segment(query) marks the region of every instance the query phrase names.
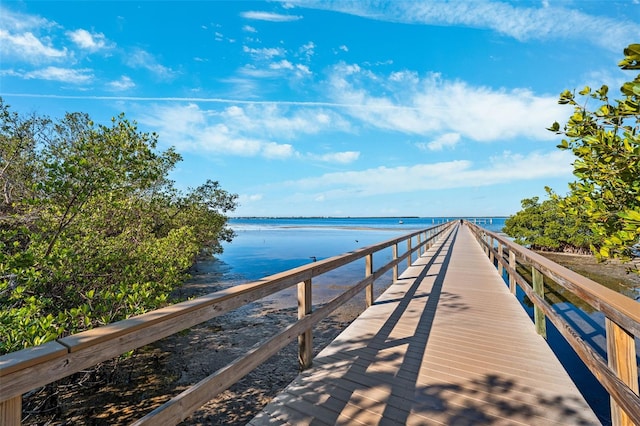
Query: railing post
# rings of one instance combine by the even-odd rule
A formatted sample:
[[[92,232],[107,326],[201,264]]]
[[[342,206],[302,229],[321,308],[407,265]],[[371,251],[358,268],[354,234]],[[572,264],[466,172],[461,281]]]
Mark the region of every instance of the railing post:
[[[636,353],[634,335],[630,333],[609,318],[605,318],[608,365],[614,372],[635,394],[639,394],[638,383],[638,372],[636,362]],[[634,422],[629,417],[623,409],[611,397],[611,408],[612,422],[613,426],[633,426]]]
[[[397,243],[392,246],[392,253],[393,259],[394,261],[398,259],[398,245]],[[393,282],[397,282],[398,280],[398,265],[396,262],[393,267]]]
[[[495,258],[494,252],[493,251],[494,243],[494,239],[493,237],[489,237],[488,242],[489,240],[489,257],[492,264],[494,264]]]
[[[536,331],[538,334],[542,336],[546,339],[546,322],[544,313],[541,308],[534,304],[534,319]],[[532,267],[532,273],[533,289],[534,293],[544,299],[544,285],[543,274],[534,267]]]
[[[501,278],[502,278],[503,274],[503,267],[502,262],[504,261],[504,257],[503,246],[501,242],[498,242],[498,272]]]
[[[413,239],[409,238],[407,240],[407,251],[408,255],[407,260],[407,266],[410,267],[412,263],[412,257],[411,253],[412,245],[412,240]]]
[[[366,286],[365,290],[366,294],[365,296],[366,300],[366,306],[369,307],[373,305],[374,298],[373,289],[373,283],[371,283]],[[367,277],[371,276],[373,273],[373,254],[366,255],[365,276]]]
[[[417,236],[417,244],[419,249],[418,252],[418,257],[421,257],[423,253],[422,252],[422,248],[421,244],[422,240],[422,233],[419,233]]]
[[[20,426],[21,422],[22,408],[22,397],[20,394],[19,396],[0,402],[0,425],[5,426]]]
[[[515,252],[511,249],[509,249],[509,266],[513,273],[509,272],[509,284],[510,292],[515,295],[516,293],[516,278],[515,276],[517,264],[516,261],[516,257]]]
[[[299,366],[300,370],[304,370],[312,366],[312,351],[313,347],[312,340],[312,331],[310,327],[298,336],[298,344],[299,348],[298,355]],[[302,282],[298,283],[298,319],[301,319],[312,312],[312,283],[311,278]]]

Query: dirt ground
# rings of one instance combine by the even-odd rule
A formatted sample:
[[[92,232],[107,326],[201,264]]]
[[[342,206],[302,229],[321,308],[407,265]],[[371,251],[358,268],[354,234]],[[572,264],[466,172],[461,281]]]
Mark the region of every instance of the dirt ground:
[[[138,350],[131,356],[104,363],[97,369],[76,374],[56,386],[34,390],[24,398],[24,425],[112,425],[129,424],[243,354],[256,343],[263,340],[295,320],[296,308],[286,308],[267,302],[253,304],[174,335]],[[297,356],[297,343],[294,342],[236,384],[213,399],[181,424],[183,425],[245,425],[281,390],[298,375]],[[640,276],[628,273],[626,265],[597,263],[591,256],[544,254],[552,259],[580,273],[588,273],[595,281],[610,280],[609,286],[623,285],[629,288],[632,294],[639,294]],[[364,308],[363,297],[357,296],[353,301],[316,326],[313,334],[315,355],[338,335]],[[181,289],[180,296],[196,296],[219,290],[219,285],[195,282]]]

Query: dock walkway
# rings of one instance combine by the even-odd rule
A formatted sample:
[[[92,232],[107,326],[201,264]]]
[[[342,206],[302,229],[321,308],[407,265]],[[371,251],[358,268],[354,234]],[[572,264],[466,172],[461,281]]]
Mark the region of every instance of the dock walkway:
[[[303,372],[257,416],[249,425],[307,424],[322,425],[346,424],[351,425],[496,425],[500,424],[545,425],[596,425],[600,423],[542,337],[536,334],[533,324],[466,227],[456,225],[448,235],[442,238],[401,275],[371,306],[313,360],[313,367]]]

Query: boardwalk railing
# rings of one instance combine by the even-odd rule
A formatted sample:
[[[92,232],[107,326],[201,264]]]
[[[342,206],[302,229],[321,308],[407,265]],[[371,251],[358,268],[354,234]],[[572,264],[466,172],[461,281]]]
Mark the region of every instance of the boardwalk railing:
[[[405,260],[409,266],[413,259],[422,254],[454,222],[449,222],[409,234],[335,257],[315,262],[250,283],[236,286],[105,326],[55,340],[39,346],[11,353],[0,357],[0,426],[20,425],[21,419],[22,394],[186,329],[290,287],[298,286],[298,320],[267,340],[257,345],[246,354],[183,392],[134,423],[138,425],[177,424],[207,402],[239,380],[297,338],[299,343],[299,360],[301,368],[310,367],[312,352],[312,327],[364,289],[368,307],[373,303],[373,282],[392,269],[394,282],[398,276],[398,265]],[[311,283],[313,278],[365,258],[365,278],[314,311],[312,307]],[[392,248],[393,260],[373,271],[373,254]],[[399,244],[406,244],[406,250],[399,250]]]
[[[534,321],[537,332],[546,337],[546,319],[552,323],[610,395],[612,420],[614,425],[640,425],[640,401],[638,386],[638,369],[635,338],[640,338],[640,303],[633,300],[553,262],[534,252],[514,243],[507,238],[491,232],[467,222],[490,259],[497,267],[501,276],[506,269],[511,292],[515,294],[517,284],[521,288],[534,305]],[[605,321],[607,360],[603,357],[581,338],[577,330],[558,313],[545,299],[545,277],[604,315]]]

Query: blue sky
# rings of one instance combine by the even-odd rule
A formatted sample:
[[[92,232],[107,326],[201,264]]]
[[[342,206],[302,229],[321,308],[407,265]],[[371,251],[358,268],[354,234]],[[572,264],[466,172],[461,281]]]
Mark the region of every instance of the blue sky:
[[[545,185],[564,195],[572,178],[572,156],[557,149],[558,137],[545,129],[555,121],[565,122],[572,110],[557,104],[559,92],[607,84],[614,90],[635,76],[617,69],[624,47],[640,40],[640,4],[637,0],[619,1],[317,1],[258,2],[188,1],[1,1],[0,6],[0,94],[15,111],[61,118],[65,112],[86,111],[94,121],[106,124],[121,112],[138,123],[140,131],[157,132],[161,150],[174,145],[184,158],[172,175],[178,188],[194,187],[208,179],[218,180],[223,188],[240,196],[236,216],[463,216],[508,215],[520,210],[520,199],[544,195]]]

